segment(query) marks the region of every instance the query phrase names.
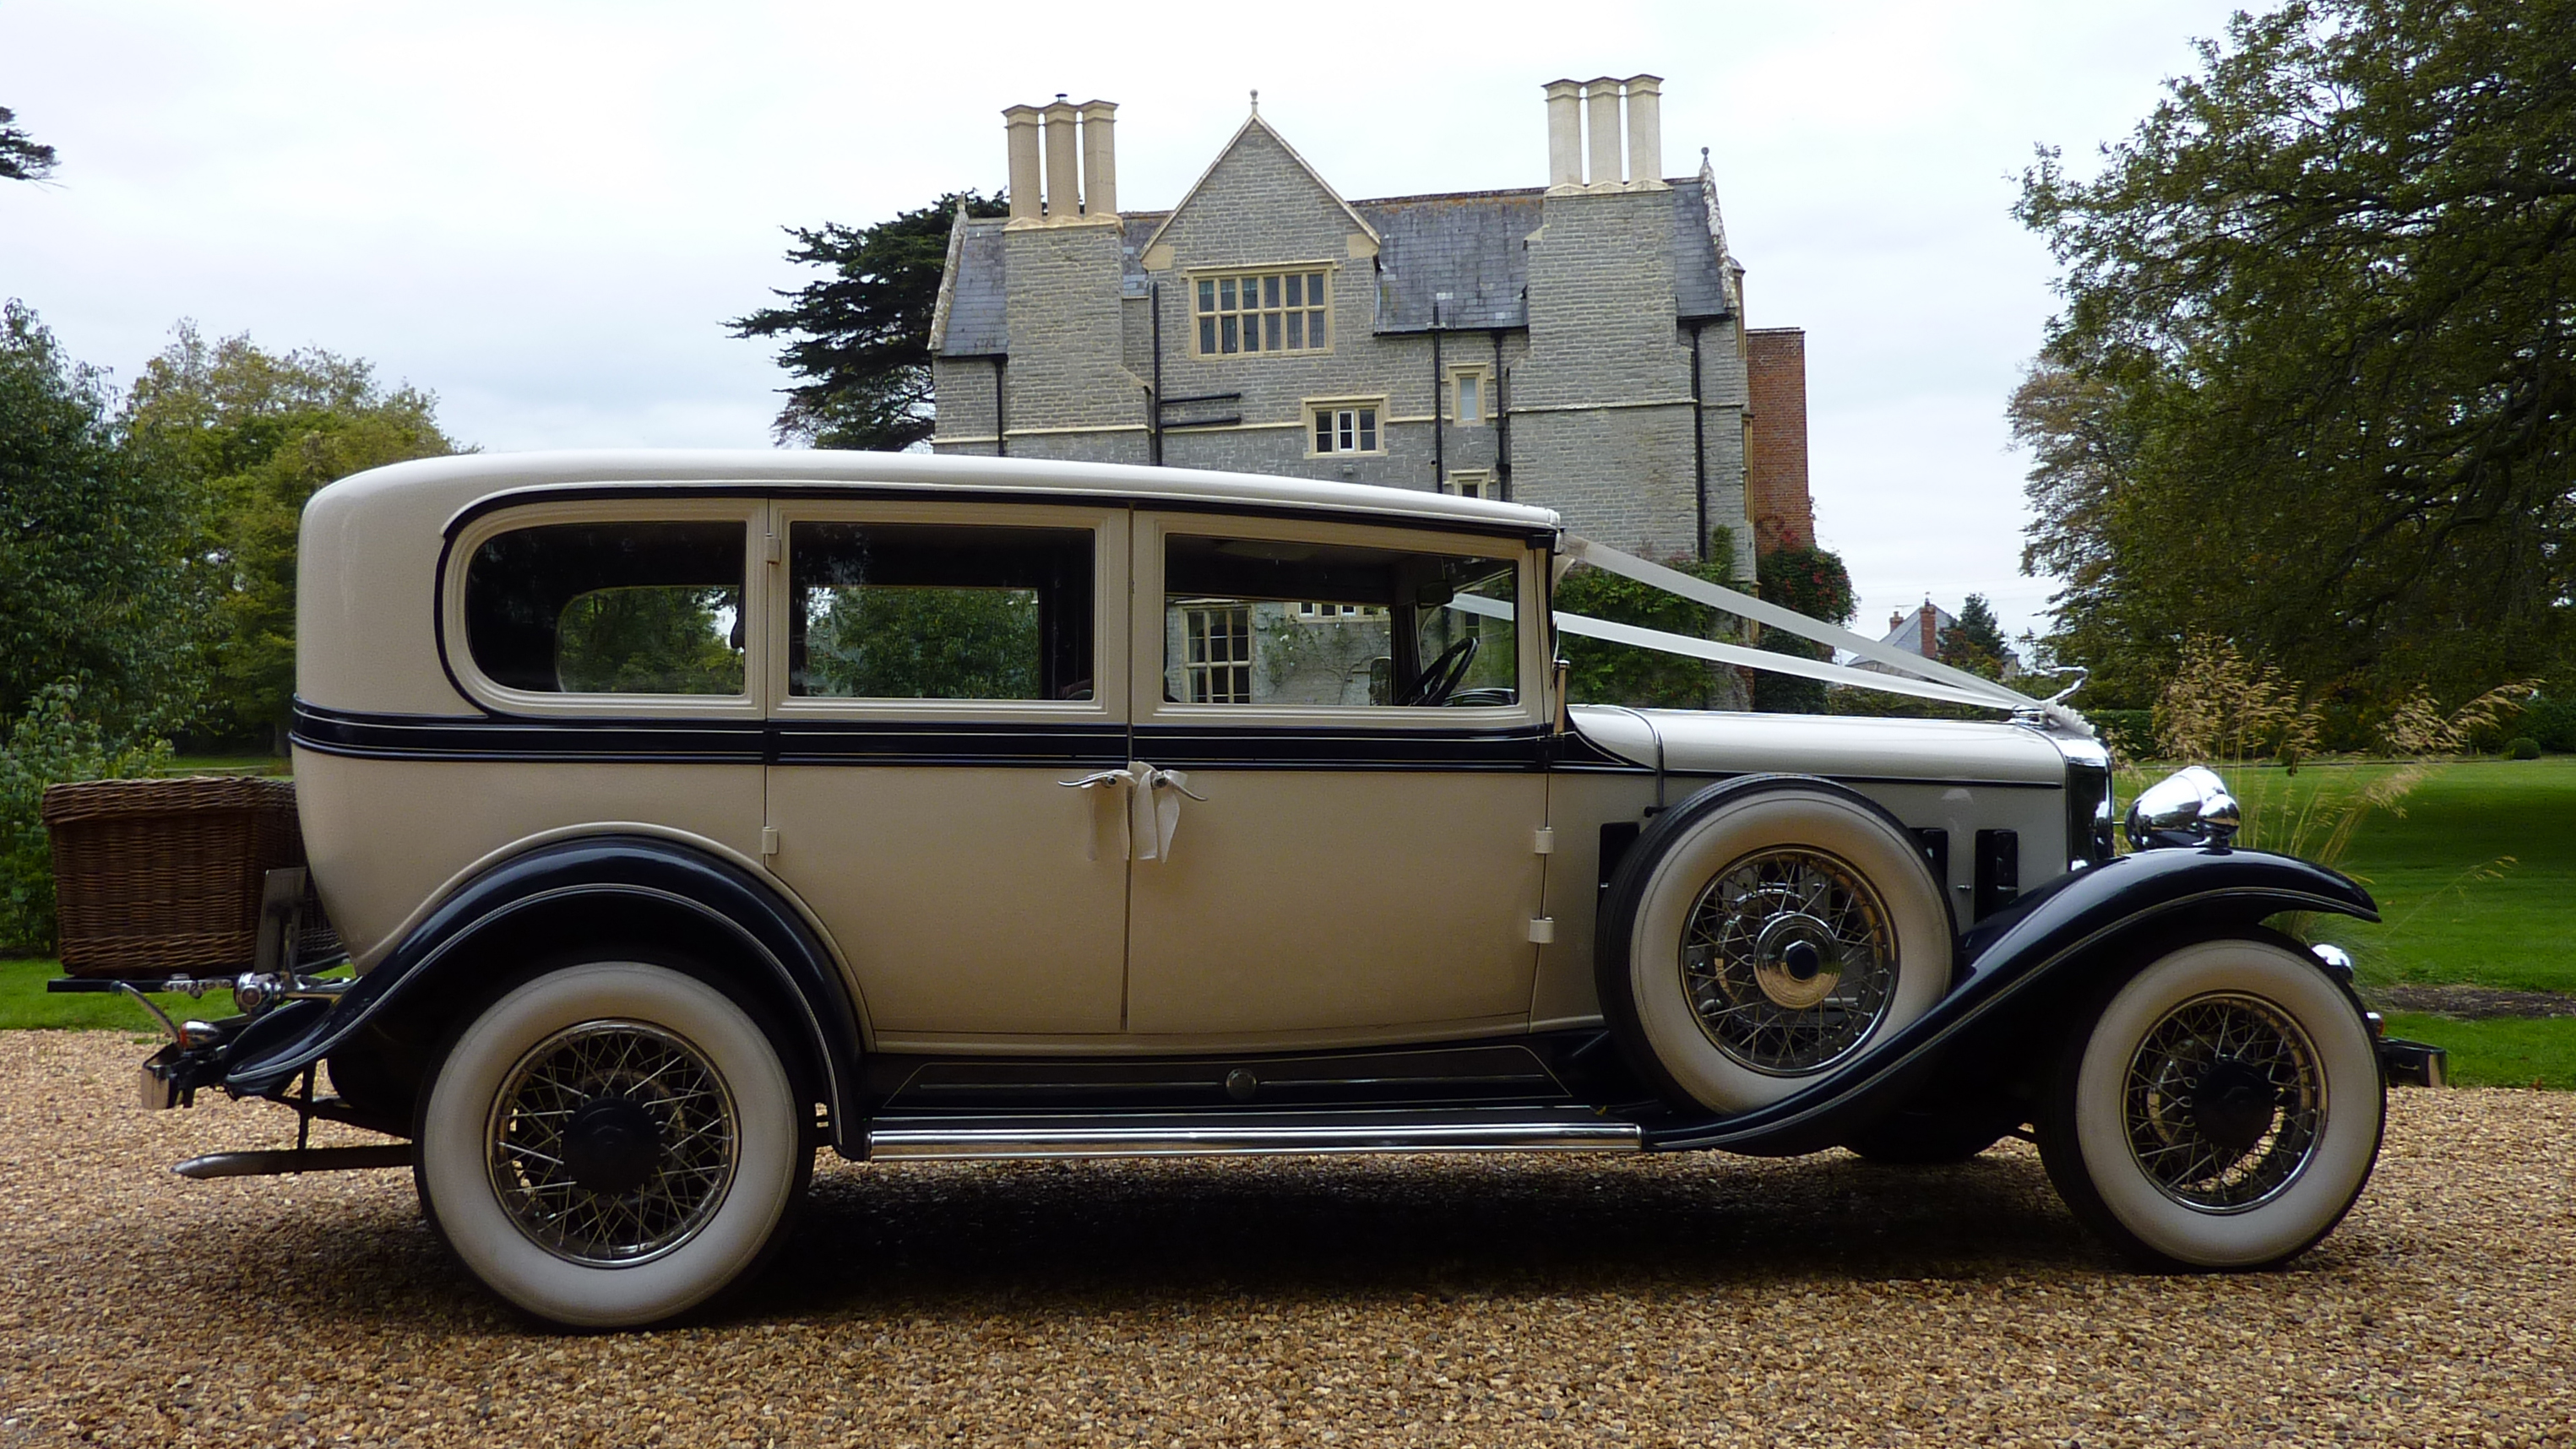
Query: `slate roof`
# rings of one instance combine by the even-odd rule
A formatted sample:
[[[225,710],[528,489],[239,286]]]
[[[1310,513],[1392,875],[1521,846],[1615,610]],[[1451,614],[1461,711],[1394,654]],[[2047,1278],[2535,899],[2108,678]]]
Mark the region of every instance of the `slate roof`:
[[[948,276],[942,280],[948,291],[941,310],[945,336],[933,337],[933,348],[943,355],[955,357],[1000,355],[1008,353],[1003,236],[1004,218],[962,220],[953,239],[954,253]]]
[[[1418,332],[1431,327],[1435,300],[1442,328],[1514,328],[1526,326],[1527,239],[1543,218],[1543,191],[1533,189],[1437,194],[1354,201],[1348,205],[1379,233],[1377,333]],[[942,315],[944,334],[933,343],[947,357],[1007,353],[1002,219],[979,219],[963,223]],[[1685,319],[1729,316],[1724,260],[1710,234],[1702,178],[1671,180],[1677,317]],[[1147,295],[1141,250],[1171,215],[1167,211],[1123,213],[1123,296]]]

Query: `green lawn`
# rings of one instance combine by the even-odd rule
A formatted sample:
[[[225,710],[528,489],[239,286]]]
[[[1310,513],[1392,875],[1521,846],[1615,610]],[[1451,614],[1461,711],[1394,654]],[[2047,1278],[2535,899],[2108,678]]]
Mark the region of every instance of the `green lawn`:
[[[176,755],[162,773],[172,776],[209,774],[228,775],[287,775],[291,769],[291,760],[264,753],[243,753],[239,754]]]
[[[2421,780],[2390,806],[2365,810],[2333,864],[2370,888],[2383,914],[2376,926],[2331,916],[2307,923],[2314,935],[2353,952],[2364,988],[2397,983],[2463,983],[2576,995],[2576,755],[2531,761],[2473,760],[2423,767]],[[2576,1087],[2576,1018],[2464,1022],[2414,1013],[2390,1014],[2391,1032],[2448,1047],[2455,1080],[2465,1084]],[[2318,858],[2339,820],[2363,792],[2407,767],[2331,764],[2305,766],[2294,775],[2268,766],[2223,770],[2246,808],[2248,843]]]
[[[52,994],[45,991],[45,981],[61,974],[57,963],[50,960],[0,961],[0,1029],[40,1027],[121,1029],[163,1041],[167,1039],[148,1013],[122,993],[86,994]],[[201,1000],[179,995],[156,995],[151,998],[175,1019],[210,1019],[233,1014],[229,993],[211,993]]]

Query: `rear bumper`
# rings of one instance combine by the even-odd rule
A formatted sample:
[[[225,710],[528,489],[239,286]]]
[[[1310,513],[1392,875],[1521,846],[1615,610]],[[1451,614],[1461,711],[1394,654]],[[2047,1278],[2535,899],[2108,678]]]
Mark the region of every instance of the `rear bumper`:
[[[2385,1080],[2391,1084],[2435,1088],[2448,1086],[2447,1051],[2441,1047],[2405,1039],[2382,1037],[2377,1044]]]

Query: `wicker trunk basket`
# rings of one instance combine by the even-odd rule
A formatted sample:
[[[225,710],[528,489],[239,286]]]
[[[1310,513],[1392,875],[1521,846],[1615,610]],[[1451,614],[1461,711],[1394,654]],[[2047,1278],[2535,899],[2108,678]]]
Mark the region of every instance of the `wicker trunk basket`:
[[[41,815],[50,837],[56,886],[61,964],[73,976],[211,975],[247,971],[255,964],[265,870],[305,865],[293,783],[276,779],[201,777],[163,780],[111,780],[53,786],[42,796]],[[337,952],[339,945],[309,889],[296,958],[311,965]]]

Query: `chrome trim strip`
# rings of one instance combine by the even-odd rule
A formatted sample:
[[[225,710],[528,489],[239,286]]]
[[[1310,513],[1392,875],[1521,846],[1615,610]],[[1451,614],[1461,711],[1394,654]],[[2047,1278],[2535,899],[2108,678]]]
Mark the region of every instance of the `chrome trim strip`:
[[[1448,1114],[1281,1114],[1263,1121],[1248,1113],[1142,1117],[879,1119],[866,1131],[870,1160],[923,1161],[1515,1151],[1640,1151],[1644,1145],[1641,1127],[1579,1112]]]

